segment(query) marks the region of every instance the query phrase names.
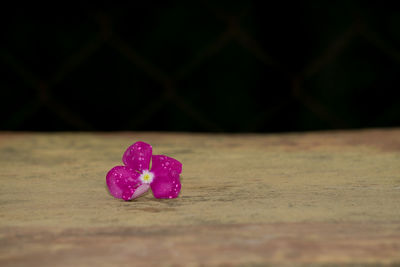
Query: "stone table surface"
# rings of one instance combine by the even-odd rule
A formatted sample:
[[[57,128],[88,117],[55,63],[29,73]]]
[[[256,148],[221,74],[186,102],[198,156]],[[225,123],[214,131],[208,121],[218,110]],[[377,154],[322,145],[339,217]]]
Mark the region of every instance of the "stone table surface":
[[[289,266],[370,266],[382,265],[397,266],[400,262],[400,129],[371,129],[366,130],[279,134],[206,134],[127,132],[103,133],[22,133],[0,132],[0,266]],[[181,194],[177,199],[163,200],[155,199],[150,192],[134,201],[126,202],[112,198],[105,185],[105,175],[110,168],[121,163],[121,157],[126,147],[139,140],[152,144],[154,153],[168,155],[181,161],[183,165]]]

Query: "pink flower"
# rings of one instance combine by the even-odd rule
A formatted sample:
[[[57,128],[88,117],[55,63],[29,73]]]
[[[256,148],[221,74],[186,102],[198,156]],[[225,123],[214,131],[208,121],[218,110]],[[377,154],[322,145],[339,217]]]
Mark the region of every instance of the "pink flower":
[[[115,198],[121,198],[126,201],[131,200],[140,196],[146,192],[151,188],[155,198],[177,198],[181,189],[181,185],[179,176],[182,171],[182,164],[178,161],[172,158],[162,155],[152,155],[152,146],[143,142],[136,142],[127,149],[123,155],[122,160],[125,166],[116,166],[109,171],[106,177],[106,182],[110,192]],[[150,169],[150,161],[152,161],[151,171]]]

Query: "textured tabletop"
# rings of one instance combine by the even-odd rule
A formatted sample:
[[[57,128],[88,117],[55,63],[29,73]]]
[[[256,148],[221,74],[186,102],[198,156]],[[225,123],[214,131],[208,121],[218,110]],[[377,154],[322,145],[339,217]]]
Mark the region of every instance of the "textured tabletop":
[[[138,133],[0,133],[0,266],[249,266],[281,265],[286,266],[352,266],[360,264],[383,265],[400,264],[400,129],[371,130],[284,134],[246,134],[234,135],[212,134]],[[151,143],[155,154],[165,154],[181,161],[183,165],[181,194],[177,199],[165,200],[154,199],[151,192],[131,202],[115,199],[108,193],[105,183],[105,175],[110,168],[121,163],[122,154],[129,145],[139,140]]]

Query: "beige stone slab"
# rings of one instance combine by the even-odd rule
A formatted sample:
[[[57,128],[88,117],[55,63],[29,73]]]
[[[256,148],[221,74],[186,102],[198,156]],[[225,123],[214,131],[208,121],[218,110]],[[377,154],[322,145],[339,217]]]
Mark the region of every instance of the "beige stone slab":
[[[400,129],[373,129],[369,130],[264,135],[254,134],[225,135],[221,134],[145,133],[0,133],[0,259],[10,265],[33,260],[40,266],[40,255],[57,248],[67,262],[68,257],[85,257],[74,249],[66,248],[75,246],[80,247],[80,242],[97,243],[93,235],[99,235],[100,242],[109,242],[109,253],[120,246],[117,241],[123,231],[142,232],[141,236],[150,244],[157,243],[152,239],[151,228],[158,232],[157,240],[169,245],[172,237],[166,232],[182,228],[189,241],[174,239],[188,256],[184,259],[194,264],[200,262],[207,265],[222,264],[260,264],[269,262],[314,263],[335,263],[368,262],[391,263],[399,261],[400,249],[399,241],[400,217]],[[129,202],[114,199],[109,195],[105,186],[105,175],[110,168],[121,163],[121,157],[127,146],[139,140],[151,143],[155,154],[166,154],[183,162],[182,194],[174,200],[156,200],[150,192],[140,199]],[[319,260],[318,250],[307,249],[308,235],[314,228],[335,229],[324,235],[322,230],[316,233],[317,247],[324,246],[323,261]],[[352,229],[354,241],[346,252],[342,230],[347,225]],[[224,247],[223,252],[216,250],[212,261],[196,261],[212,252],[208,247],[215,242],[218,247]],[[286,239],[287,230],[300,225],[303,232],[294,239]],[[260,235],[277,231],[276,237],[266,243],[257,239],[257,230]],[[242,239],[253,244],[242,254],[234,244]],[[296,253],[307,256],[305,261],[299,256],[288,261],[288,256],[276,256],[289,254],[291,246],[297,247]],[[192,231],[215,233],[206,236],[198,248],[194,240],[201,238]],[[73,233],[67,247],[60,246],[58,237],[64,240],[66,233]],[[48,235],[55,237],[48,242],[35,241],[35,236]],[[136,243],[140,238],[131,235],[123,242]],[[230,253],[243,257],[242,262],[226,256]],[[152,244],[162,253],[171,254],[168,249]],[[19,247],[25,247],[22,256],[13,254]],[[364,226],[377,232],[375,236],[360,228]],[[222,229],[227,229],[226,242],[221,241]],[[56,259],[48,256],[48,264],[52,265]],[[98,253],[111,256],[102,249]],[[166,263],[178,263],[172,258]],[[387,255],[380,251],[383,245]],[[23,246],[26,239],[30,246]],[[88,248],[87,253],[96,253]],[[244,238],[249,232],[249,240]],[[292,241],[301,245],[294,246]]]

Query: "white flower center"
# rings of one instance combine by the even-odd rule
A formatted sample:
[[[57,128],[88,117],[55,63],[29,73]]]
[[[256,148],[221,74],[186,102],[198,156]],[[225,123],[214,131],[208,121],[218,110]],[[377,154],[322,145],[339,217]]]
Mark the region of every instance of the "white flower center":
[[[150,184],[153,181],[154,175],[153,173],[148,171],[149,170],[144,170],[140,176],[139,179],[144,183]]]

